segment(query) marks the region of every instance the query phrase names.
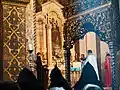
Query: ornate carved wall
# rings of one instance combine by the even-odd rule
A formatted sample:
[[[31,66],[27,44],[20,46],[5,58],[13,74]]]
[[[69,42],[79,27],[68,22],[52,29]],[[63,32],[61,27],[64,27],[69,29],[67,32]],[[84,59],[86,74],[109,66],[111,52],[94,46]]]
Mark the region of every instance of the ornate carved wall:
[[[52,0],[47,2],[43,4],[42,5],[42,11],[37,13],[36,15],[37,19],[36,18],[37,22],[37,51],[39,51],[45,55],[46,54],[46,55],[48,59],[48,65],[50,65],[51,66],[53,59],[57,57],[55,56],[54,56],[52,52],[54,52],[54,47],[55,48],[56,48],[53,42],[54,41],[56,41],[57,44],[57,41],[60,45],[61,43],[60,47],[57,48],[60,48],[55,50],[56,51],[58,51],[62,53],[60,57],[62,60],[63,58],[63,27],[64,19],[62,11],[63,6],[57,2],[53,0],[52,2]],[[60,40],[58,41],[56,37],[58,37],[58,35],[54,34],[56,33],[60,35],[59,36],[60,39],[61,37],[61,42]],[[48,52],[47,55],[46,52],[47,52]],[[42,38],[44,39],[41,39]]]
[[[4,80],[13,80],[15,81],[19,72],[26,64],[26,42],[25,44],[26,40],[25,35],[26,34],[25,27],[25,14],[26,6],[25,8],[26,4],[30,1],[29,0],[25,1],[25,2],[21,0],[22,1],[17,1],[13,0],[15,1],[10,0],[12,1],[7,1],[3,0],[2,4],[3,8],[3,37],[4,35],[3,40],[4,45],[3,48],[3,58],[4,66],[3,64],[4,70]]]
[[[28,43],[31,39],[32,42],[33,37],[32,39],[33,35],[33,3],[32,5],[33,1],[34,0],[30,0],[30,2],[26,7],[25,15],[26,21],[26,38],[28,39]]]
[[[29,4],[27,4],[25,14],[26,23],[25,21],[26,27],[26,36],[25,34],[26,38],[26,50],[28,51],[29,47],[30,42],[31,43],[33,47],[33,52],[35,55],[34,42],[34,21],[33,14],[34,16],[33,9],[33,0],[30,0]],[[29,54],[27,51],[27,58],[25,59],[29,60],[28,59]],[[28,61],[28,62],[29,62],[30,61]]]
[[[98,35],[101,40],[106,42],[108,43],[112,59],[111,57],[112,78],[112,88],[113,90],[117,90],[116,77],[116,62],[115,58],[116,54],[116,27],[117,19],[115,14],[112,13],[115,12],[115,9],[112,2],[112,5],[110,0],[91,0],[93,1],[87,0],[86,1],[80,0],[75,0],[77,1],[72,0],[74,1],[72,2],[66,6],[65,5],[64,11],[64,15],[67,20],[65,24],[64,33],[64,38],[65,40],[64,45],[65,49],[66,67],[66,77],[69,83],[70,81],[70,66],[69,62],[70,58],[70,49],[71,49],[73,45],[76,40],[81,39],[84,37],[87,32],[94,32]],[[114,1],[116,0],[112,0]]]

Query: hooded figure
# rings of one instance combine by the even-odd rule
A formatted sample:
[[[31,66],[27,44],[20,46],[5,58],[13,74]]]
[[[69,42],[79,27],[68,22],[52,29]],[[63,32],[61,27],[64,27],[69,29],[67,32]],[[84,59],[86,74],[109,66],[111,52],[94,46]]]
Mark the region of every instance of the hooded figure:
[[[50,76],[51,80],[50,87],[49,86],[50,90],[72,90],[68,83],[67,82],[62,75],[61,72],[57,66],[55,66],[55,67],[51,72]]]
[[[21,89],[22,90],[42,90],[44,89],[40,89],[41,87],[38,82],[38,81],[35,76],[32,72],[33,71],[28,70],[30,69],[24,68],[20,73],[18,77],[17,83],[18,83]]]
[[[36,66],[37,64],[36,68],[37,72],[37,78],[39,82],[39,83],[42,87],[44,84],[44,67],[42,65],[40,54],[38,51],[37,55]]]
[[[93,55],[91,50],[88,50],[88,56],[85,63],[84,64],[82,71],[81,76],[78,82],[75,84],[74,89],[77,90],[83,90],[83,89],[87,84],[91,84],[96,85],[102,88],[102,85],[100,81],[98,70],[96,57]]]

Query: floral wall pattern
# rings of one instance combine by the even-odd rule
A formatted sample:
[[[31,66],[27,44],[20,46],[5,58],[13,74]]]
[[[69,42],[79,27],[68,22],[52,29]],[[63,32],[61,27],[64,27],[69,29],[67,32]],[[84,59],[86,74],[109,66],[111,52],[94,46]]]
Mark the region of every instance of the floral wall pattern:
[[[25,7],[23,6],[17,6],[4,4],[3,7],[3,11],[4,11],[3,15],[4,19],[3,24],[3,30],[4,28],[3,37],[4,35],[3,40],[4,45],[3,48],[3,58],[4,66],[3,64],[4,70],[4,80],[13,80],[15,81],[19,72],[23,67],[26,63],[25,64],[26,60],[26,56],[25,41],[26,40],[25,37]]]
[[[70,16],[75,15],[84,11],[89,10],[93,8],[95,8],[102,5],[106,4],[110,2],[110,0],[71,0],[69,5],[65,6],[64,11],[67,11],[63,13],[65,14],[63,15],[67,18],[68,17],[72,17]]]
[[[81,16],[81,18],[73,19],[74,20],[69,20],[66,22],[66,26],[64,27],[68,27],[64,30],[70,33],[66,33],[68,34],[68,37],[69,35],[74,42],[73,38],[74,40],[75,38],[75,37],[79,39],[79,38],[83,38],[85,34],[89,31],[94,31],[95,29],[96,34],[98,34],[101,40],[106,41],[106,40],[110,40],[111,22],[110,24],[110,6],[107,6],[109,7],[103,9],[103,8],[96,11],[94,11],[90,13],[84,14],[86,15]],[[90,29],[92,30],[87,30]]]

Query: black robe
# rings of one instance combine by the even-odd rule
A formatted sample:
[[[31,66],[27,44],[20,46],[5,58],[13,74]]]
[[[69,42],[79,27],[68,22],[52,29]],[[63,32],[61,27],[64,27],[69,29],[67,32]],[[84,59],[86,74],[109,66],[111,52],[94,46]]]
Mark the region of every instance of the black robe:
[[[103,89],[102,86],[101,82],[98,80],[96,73],[92,65],[88,62],[87,63],[83,68],[80,79],[79,80],[75,85],[74,88],[74,90],[82,90],[85,86],[85,85],[89,84],[93,84],[97,85]]]
[[[62,75],[61,72],[57,66],[54,66],[56,67],[52,70],[50,75],[51,81],[49,88],[58,87],[62,87],[66,90],[72,90],[68,83],[67,82]]]
[[[37,66],[36,65],[37,74],[37,78],[41,86],[42,85],[44,84],[44,67],[42,66],[41,57],[39,56],[37,56],[36,64]]]
[[[22,90],[44,90],[40,85],[34,74],[33,75],[32,71],[28,70],[30,69],[24,68],[20,73],[18,77],[17,83],[18,83],[21,89]]]

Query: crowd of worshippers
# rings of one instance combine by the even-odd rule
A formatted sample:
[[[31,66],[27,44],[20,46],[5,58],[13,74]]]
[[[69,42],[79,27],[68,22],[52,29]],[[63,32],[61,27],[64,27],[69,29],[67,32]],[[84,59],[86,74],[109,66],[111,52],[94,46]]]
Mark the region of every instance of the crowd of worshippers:
[[[36,66],[37,74],[37,79],[36,77],[31,70],[27,68],[23,68],[23,69],[19,74],[17,81],[17,82],[8,81],[0,82],[0,90],[104,90],[100,79],[99,76],[98,70],[96,57],[92,54],[92,50],[88,50],[88,55],[85,62],[84,61],[84,66],[82,68],[81,76],[80,78],[72,88],[69,83],[67,81],[62,75],[61,71],[60,70],[57,66],[56,64],[51,72],[50,77],[50,85],[47,87],[48,84],[44,82],[48,80],[47,74],[43,73],[45,69],[44,68],[42,65],[40,56],[39,55],[38,53],[37,58],[37,62],[36,60],[37,68]]]

